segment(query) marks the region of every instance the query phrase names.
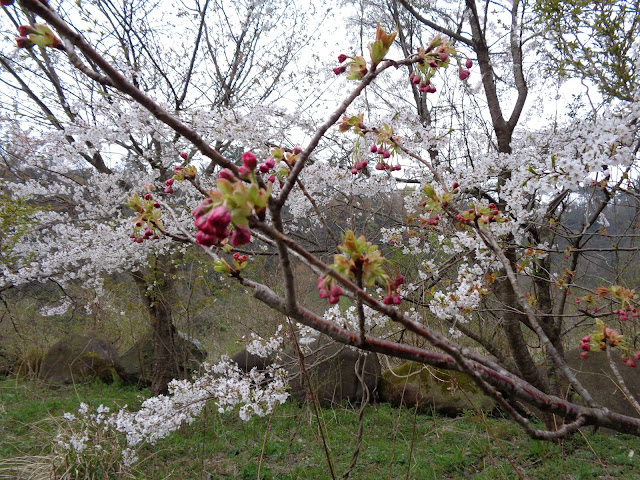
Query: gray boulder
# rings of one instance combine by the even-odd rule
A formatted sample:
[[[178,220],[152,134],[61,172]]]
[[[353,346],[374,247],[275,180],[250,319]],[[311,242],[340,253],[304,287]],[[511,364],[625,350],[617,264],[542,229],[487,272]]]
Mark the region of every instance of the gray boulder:
[[[240,369],[246,373],[250,372],[253,368],[257,368],[259,370],[264,370],[274,362],[273,357],[262,357],[249,353],[245,348],[233,356],[230,360],[237,364]]]
[[[118,359],[128,382],[140,386],[150,386],[151,384],[154,361],[154,349],[153,336],[150,332],[146,334]],[[199,341],[188,336],[178,331],[174,338],[174,354],[177,359],[178,371],[175,378],[188,378],[194,370],[197,370],[206,358],[207,353]]]
[[[580,349],[575,349],[566,353],[566,361],[582,384],[592,395],[596,402],[615,412],[634,417],[640,417],[640,412],[636,411],[621,390],[610,366],[605,352],[590,352],[587,359],[580,358]],[[626,386],[638,401],[640,401],[640,367],[629,368],[614,349],[613,354],[616,367],[622,376]],[[576,395],[572,395],[574,400],[578,400]]]
[[[72,334],[64,338],[51,347],[43,357],[39,370],[39,378],[52,382],[69,383],[99,379],[106,383],[110,383],[117,379],[121,370],[118,364],[118,355],[116,350],[110,342],[93,334],[89,335]]]
[[[357,368],[362,372],[362,362],[364,362],[364,382],[370,394],[370,401],[377,400],[378,387],[381,376],[381,368],[377,355],[373,353],[360,352],[337,342],[324,335],[321,335],[309,345],[310,353],[305,355],[305,366],[314,391],[321,405],[329,406],[347,401],[351,403],[360,403],[363,399],[364,393],[362,383],[355,372]],[[299,357],[292,355],[288,355],[288,362],[284,367],[289,373],[289,382],[292,395],[302,401],[306,400],[309,391],[307,377],[301,372]]]

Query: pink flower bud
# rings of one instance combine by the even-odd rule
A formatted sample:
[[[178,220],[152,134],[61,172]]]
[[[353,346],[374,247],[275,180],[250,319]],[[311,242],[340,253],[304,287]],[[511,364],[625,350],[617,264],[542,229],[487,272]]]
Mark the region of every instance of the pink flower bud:
[[[354,167],[351,169],[351,173],[354,175],[356,175],[358,173],[358,169]]]
[[[30,25],[22,25],[18,27],[18,32],[19,36],[24,37],[26,37],[31,34],[38,34],[38,32],[35,28]]]
[[[141,227],[142,225],[142,221],[140,220],[138,220],[135,224],[136,227]]]
[[[460,69],[459,72],[459,76],[460,80],[464,81],[465,80],[469,77],[470,73],[471,72],[467,69]]]
[[[220,179],[225,179],[232,182],[236,181],[237,179],[233,171],[227,168],[225,168],[220,171],[219,176]]]
[[[230,242],[232,246],[236,247],[244,245],[250,242],[251,238],[251,234],[250,230],[246,227],[237,225],[233,233]]]
[[[231,215],[226,206],[220,205],[212,210],[207,214],[196,216],[195,225],[197,229],[211,235],[214,235],[220,238],[228,237],[228,232],[227,228],[231,221]]]
[[[434,60],[433,60],[429,62],[429,66],[432,68],[438,68],[438,65],[436,61]]]
[[[324,285],[325,280],[325,276],[320,276],[318,279],[317,286],[319,293],[320,297],[324,299],[329,298],[329,294],[326,289]]]
[[[174,179],[172,178],[168,178],[164,183],[166,187],[172,186],[174,182]]]
[[[269,172],[270,170],[270,168],[265,164],[267,163],[263,163],[258,166],[260,173],[265,173],[265,174]]]
[[[583,352],[580,353],[580,355],[583,359],[587,359],[588,357],[588,353],[583,351]]]
[[[196,234],[195,239],[197,244],[205,246],[210,246],[214,245],[220,241],[215,235],[208,234],[199,230]]]
[[[146,228],[144,232],[144,236],[148,238],[149,237],[153,236],[154,232],[151,228]]]
[[[241,179],[245,179],[246,180],[250,178],[251,176],[252,169],[244,165],[238,168],[238,174]]]
[[[591,342],[590,341],[590,335],[587,335],[582,338],[582,342],[587,343]]]
[[[338,62],[341,63],[345,62],[347,59],[348,58],[347,55],[343,54],[340,54],[338,57]]]
[[[34,44],[30,38],[26,37],[21,37],[23,36],[15,38],[16,42],[18,48],[29,48],[33,46]]]
[[[447,62],[449,56],[448,54],[444,52],[440,52],[440,61],[444,63]]]
[[[167,187],[164,189],[164,193],[168,194],[172,194],[173,192],[173,191],[172,187]]]
[[[251,152],[249,151],[247,152],[246,152],[242,155],[242,159],[243,165],[250,169],[250,170],[254,170],[256,168],[257,164],[257,159],[255,155]]]
[[[335,75],[339,75],[345,72],[346,70],[346,66],[344,65],[343,65],[333,68],[333,71]]]
[[[370,148],[370,152],[373,153],[377,153],[377,148],[376,144],[372,144]]]
[[[152,198],[150,193],[146,193],[144,196],[144,200],[151,200],[151,198]]]
[[[365,169],[367,167],[368,163],[368,162],[366,159],[361,162],[361,169]]]
[[[200,203],[197,207],[193,210],[192,215],[196,218],[200,217],[210,210],[213,200],[209,197],[208,197],[203,200]]]
[[[271,183],[275,183],[276,180],[276,176],[273,174],[268,177],[267,181]]]
[[[473,64],[472,60],[469,58],[467,58],[465,64],[466,68],[468,69],[472,68]]]
[[[390,158],[391,155],[388,149],[384,149],[382,152],[382,156],[385,160],[386,159]]]
[[[182,152],[178,155],[184,160],[187,160],[188,158],[188,154],[186,152]]]
[[[298,146],[297,146],[293,148],[292,153],[295,155],[299,155],[302,151],[302,147]]]
[[[266,165],[269,169],[273,169],[275,166],[275,161],[273,158],[269,157],[264,161],[264,165]]]

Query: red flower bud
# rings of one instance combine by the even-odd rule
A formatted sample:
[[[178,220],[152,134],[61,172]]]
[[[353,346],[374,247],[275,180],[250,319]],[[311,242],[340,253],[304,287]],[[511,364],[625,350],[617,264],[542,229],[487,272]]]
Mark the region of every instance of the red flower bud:
[[[333,71],[335,75],[339,75],[345,72],[346,70],[346,66],[344,65],[343,65],[333,68]]]
[[[338,57],[338,62],[341,63],[345,62],[347,59],[348,58],[347,55],[343,54],[340,54]]]
[[[258,166],[260,173],[265,173],[265,174],[269,172],[270,170],[270,168],[265,164],[267,163],[263,163]]]
[[[583,359],[587,359],[588,357],[588,353],[583,351],[583,352],[580,353],[580,355]]]
[[[295,155],[299,155],[302,151],[302,147],[298,146],[297,146],[293,148],[292,153]]]
[[[275,161],[273,158],[269,157],[264,161],[264,165],[265,165],[270,169],[274,168],[275,166]]]
[[[182,152],[178,155],[184,160],[187,160],[188,158],[188,154],[186,152]]]
[[[276,179],[276,176],[272,174],[268,177],[267,181],[271,183],[275,183]]]
[[[460,69],[459,72],[459,76],[460,80],[464,81],[465,80],[469,77],[470,73],[470,71],[466,69]]]
[[[173,185],[174,181],[174,179],[173,178],[169,178],[164,182],[165,186],[169,187]]]
[[[373,153],[377,153],[377,148],[376,144],[372,144],[370,148],[370,152]]]
[[[472,68],[473,64],[472,60],[469,58],[467,58],[465,64],[466,68],[468,69]]]

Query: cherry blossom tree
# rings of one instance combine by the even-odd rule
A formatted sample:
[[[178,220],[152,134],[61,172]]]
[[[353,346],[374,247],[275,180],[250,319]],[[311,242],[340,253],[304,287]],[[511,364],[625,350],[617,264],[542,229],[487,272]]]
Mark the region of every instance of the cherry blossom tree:
[[[628,325],[637,325],[637,295],[619,267],[597,277],[594,272],[613,254],[636,251],[634,229],[607,231],[606,209],[637,198],[638,90],[594,111],[541,125],[528,119],[529,105],[548,97],[549,80],[539,75],[541,28],[529,3],[517,1],[504,5],[468,0],[428,11],[403,0],[373,7],[386,13],[365,50],[345,47],[333,69],[339,94],[334,107],[305,139],[295,114],[275,123],[256,106],[249,106],[245,125],[229,137],[242,148],[241,165],[215,147],[205,116],[170,108],[123,71],[119,61],[105,56],[43,0],[20,0],[18,4],[39,18],[38,24],[19,29],[18,46],[57,50],[118,108],[149,112],[130,121],[132,133],[151,121],[163,138],[175,138],[176,155],[162,160],[168,178],[141,171],[137,179],[123,178],[121,189],[128,191],[134,219],[112,230],[114,237],[127,228],[135,240],[128,247],[138,253],[153,243],[172,252],[181,245],[197,244],[211,257],[218,272],[234,279],[254,296],[294,322],[358,349],[464,372],[533,438],[557,439],[590,424],[639,435],[640,419],[613,412],[597,404],[566,363],[564,352],[571,341],[588,356],[619,352],[629,367],[639,358]],[[264,414],[272,405],[258,388],[212,376],[194,383],[176,383],[172,388],[178,400],[152,399],[147,406],[170,416],[176,407],[215,397],[222,409],[244,403],[243,415]],[[396,227],[379,229],[384,247],[373,244],[366,228],[356,221],[337,236],[326,215],[340,198],[380,197],[396,194],[403,184],[418,186],[405,191],[405,204]],[[244,272],[260,248],[277,253],[281,293]],[[313,311],[296,287],[296,266],[301,264],[317,277],[318,295],[334,305],[324,316]],[[300,237],[310,219],[334,241],[333,259],[312,252]],[[534,427],[515,405],[520,400],[545,412],[545,429]],[[115,427],[134,432],[141,424],[127,415],[114,423]],[[561,386],[569,385],[582,401],[561,398]],[[412,108],[394,109],[393,96],[414,101]],[[345,137],[352,147],[346,161],[331,154],[344,148]],[[402,256],[414,258],[412,270],[400,269]],[[91,242],[78,241],[79,250],[92,252]],[[453,93],[440,101],[442,84]],[[362,216],[359,202],[352,210],[356,220]],[[280,401],[284,399],[278,387],[270,392]],[[638,62],[637,45],[628,53]],[[191,419],[196,407],[180,414]],[[118,119],[105,115],[104,126]],[[151,425],[144,435],[155,439]],[[146,409],[139,422],[152,415]],[[421,343],[405,342],[410,335]]]
[[[7,85],[3,129],[7,147],[3,155],[8,174],[3,189],[7,194],[46,206],[35,215],[39,224],[21,244],[21,262],[4,263],[3,289],[28,282],[51,280],[64,283],[79,279],[99,289],[105,274],[132,270],[152,320],[156,355],[152,391],[164,393],[177,368],[173,352],[172,277],[177,274],[175,262],[182,249],[174,250],[168,257],[168,238],[151,235],[156,241],[138,245],[147,230],[141,227],[131,231],[126,203],[131,191],[144,191],[144,184],[161,183],[172,176],[174,163],[185,163],[196,152],[164,125],[149,118],[144,111],[74,70],[74,66],[42,46],[20,50],[0,57]],[[184,7],[180,12],[183,43],[171,45],[160,36],[163,12],[154,5],[104,2],[82,5],[72,14],[74,25],[88,33],[105,54],[118,59],[119,66],[136,86],[157,97],[174,115],[194,118],[218,152],[236,148],[234,142],[261,143],[265,138],[252,135],[246,125],[260,126],[260,119],[278,141],[280,125],[291,121],[271,106],[291,85],[291,64],[308,38],[297,26],[304,22],[305,13],[288,2],[237,5],[209,1]],[[32,14],[13,5],[3,9],[14,28],[24,22],[27,36],[39,28]],[[274,48],[273,56],[257,56],[259,49]],[[182,192],[177,202],[193,202],[189,192]],[[164,197],[170,196],[171,185],[163,185]],[[287,34],[276,34],[276,27],[286,27]],[[205,172],[216,165],[203,163]]]

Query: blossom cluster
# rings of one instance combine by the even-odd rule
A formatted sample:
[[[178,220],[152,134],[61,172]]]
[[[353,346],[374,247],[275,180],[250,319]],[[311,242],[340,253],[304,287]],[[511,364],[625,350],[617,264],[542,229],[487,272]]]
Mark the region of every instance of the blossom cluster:
[[[209,401],[213,402],[220,413],[230,412],[237,409],[240,417],[247,422],[254,414],[261,417],[269,414],[277,405],[285,402],[288,396],[285,372],[276,366],[270,366],[264,371],[253,370],[246,374],[227,357],[223,357],[216,365],[205,364],[202,375],[192,380],[173,380],[169,385],[169,394],[152,397],[144,401],[138,411],[129,411],[126,406],[111,415],[107,407],[99,406],[95,411],[85,404],[81,404],[76,414],[64,414],[65,425],[57,439],[57,445],[73,464],[113,457],[115,450],[116,463],[124,468],[129,467],[137,461],[137,451],[143,444],[153,444],[184,425],[192,423],[198,416]],[[280,338],[253,349],[257,353],[270,352],[281,344]],[[255,341],[254,347],[260,342]]]

